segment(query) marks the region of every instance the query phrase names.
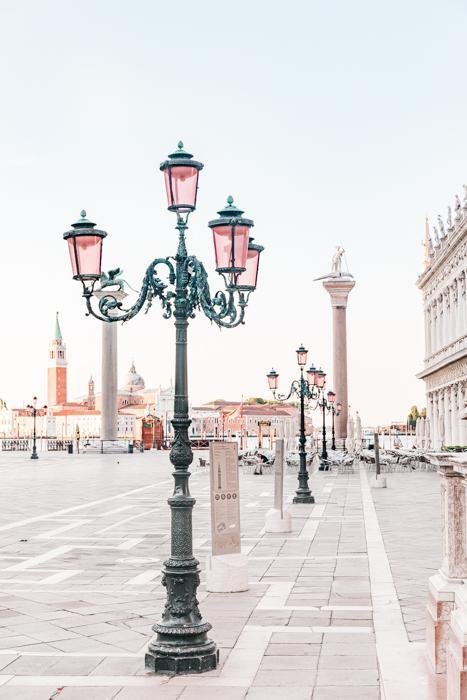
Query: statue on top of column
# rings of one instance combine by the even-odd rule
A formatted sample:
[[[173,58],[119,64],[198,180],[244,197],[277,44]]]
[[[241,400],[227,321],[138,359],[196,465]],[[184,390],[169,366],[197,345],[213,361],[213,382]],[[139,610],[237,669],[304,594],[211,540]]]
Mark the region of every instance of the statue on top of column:
[[[342,271],[342,259],[345,253],[345,249],[341,246],[337,245],[334,253],[332,257],[331,270],[332,271],[321,277],[316,278],[314,281],[336,278],[354,278],[348,271]]]
[[[343,247],[337,245],[336,250],[333,256],[332,261],[332,273],[342,274],[342,256],[344,255],[345,251]]]

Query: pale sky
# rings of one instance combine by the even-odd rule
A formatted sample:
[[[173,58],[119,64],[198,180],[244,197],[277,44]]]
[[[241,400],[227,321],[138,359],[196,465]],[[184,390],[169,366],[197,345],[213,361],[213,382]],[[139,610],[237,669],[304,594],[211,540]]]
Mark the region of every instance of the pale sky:
[[[48,347],[58,309],[68,352],[70,398],[84,393],[91,372],[100,390],[100,323],[85,317],[79,284],[71,279],[68,253],[61,235],[84,209],[109,235],[104,242],[104,269],[122,266],[127,280],[137,288],[149,261],[175,253],[174,217],[167,212],[163,178],[157,167],[179,140],[206,166],[201,174],[197,212],[192,215],[187,247],[206,263],[213,290],[222,284],[214,267],[211,233],[206,225],[230,194],[255,222],[254,237],[265,246],[257,291],[252,296],[244,328],[221,331],[199,316],[189,327],[189,378],[192,403],[268,394],[265,374],[272,365],[281,373],[281,389],[296,376],[295,349],[302,342],[310,349],[310,360],[326,369],[332,388],[331,315],[328,294],[312,279],[329,271],[335,244],[342,244],[356,283],[348,308],[349,400],[367,425],[405,418],[411,404],[424,405],[423,383],[414,377],[423,364],[423,325],[421,295],[414,283],[422,268],[424,220],[444,213],[467,178],[465,62],[466,6],[460,1],[288,0],[189,1],[109,0],[0,0],[0,153],[2,330],[0,394],[10,405],[23,405],[35,394],[45,402]],[[119,330],[120,385],[133,359],[148,386],[167,385],[174,371],[174,329],[155,306]]]

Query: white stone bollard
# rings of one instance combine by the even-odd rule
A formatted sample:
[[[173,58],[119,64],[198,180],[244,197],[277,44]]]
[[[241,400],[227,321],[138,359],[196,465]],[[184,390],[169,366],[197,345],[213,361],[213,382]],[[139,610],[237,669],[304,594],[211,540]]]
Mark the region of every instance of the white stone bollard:
[[[291,532],[292,528],[291,513],[283,507],[283,487],[284,465],[284,439],[279,437],[276,441],[276,445],[274,465],[274,507],[267,512],[265,523],[265,531],[271,533]]]
[[[233,554],[217,555],[209,555],[206,564],[206,588],[208,592],[223,593],[240,592],[249,590],[248,575],[248,565],[247,558],[244,554],[238,553]]]

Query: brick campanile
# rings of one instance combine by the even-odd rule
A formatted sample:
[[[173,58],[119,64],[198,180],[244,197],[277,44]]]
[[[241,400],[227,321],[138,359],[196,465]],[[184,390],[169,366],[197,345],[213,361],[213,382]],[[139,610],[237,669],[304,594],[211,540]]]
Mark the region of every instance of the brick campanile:
[[[67,372],[66,349],[62,336],[58,318],[58,313],[57,311],[54,338],[51,343],[49,354],[48,381],[48,407],[61,405],[67,402]]]

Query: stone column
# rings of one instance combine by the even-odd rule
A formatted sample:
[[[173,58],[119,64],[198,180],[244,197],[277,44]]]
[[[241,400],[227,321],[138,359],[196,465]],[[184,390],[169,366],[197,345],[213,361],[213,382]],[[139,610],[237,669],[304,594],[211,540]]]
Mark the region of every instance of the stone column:
[[[438,394],[437,390],[432,392],[433,402],[432,422],[431,429],[431,448],[436,450],[439,447],[438,442]]]
[[[335,437],[341,439],[347,437],[348,402],[347,357],[346,309],[349,294],[355,285],[355,280],[350,276],[342,275],[338,277],[324,279],[323,285],[330,295],[331,300],[333,323],[333,372],[334,390],[336,394],[336,400],[342,404],[341,414],[335,418]]]
[[[443,391],[444,399],[443,403],[444,409],[445,440],[446,445],[453,445],[452,436],[452,416],[451,393],[449,387],[445,387]]]
[[[450,386],[450,394],[451,416],[451,445],[459,445],[459,419],[458,406],[457,387],[455,383]]]
[[[463,446],[467,445],[467,398],[465,384],[464,382],[458,382],[458,395],[459,417],[459,426],[460,434],[459,441]]]
[[[424,446],[425,450],[430,449],[433,443],[433,396],[431,392],[426,394],[426,400],[427,404],[426,409],[426,416],[429,428],[429,434],[428,438],[426,432],[427,428],[425,423],[425,442]]]
[[[437,330],[438,324],[438,308],[436,300],[432,304],[431,308],[432,310],[432,326],[431,349],[431,354],[434,354],[438,348],[438,334]]]
[[[429,590],[427,608],[427,652],[436,673],[444,673],[446,669],[446,659],[450,627],[450,617],[454,607],[457,588],[465,586],[463,580],[467,575],[466,546],[466,512],[465,481],[462,475],[454,471],[455,467],[451,455],[438,454],[431,457],[430,461],[437,466],[440,478],[442,521],[442,563],[438,572],[429,579]]]
[[[102,362],[101,366],[102,380],[101,421],[101,441],[113,441],[117,440],[118,416],[117,395],[118,383],[118,356],[117,333],[117,323],[102,322]],[[95,295],[99,300],[106,296],[111,296],[121,301],[127,296],[126,293],[118,291],[104,291],[95,292]],[[114,313],[118,315],[118,310]]]
[[[438,298],[439,318],[439,330],[438,345],[438,349],[440,349],[444,346],[445,342],[445,314],[444,295],[440,294]]]
[[[431,307],[428,305],[425,309],[425,358],[429,357],[431,353]]]

